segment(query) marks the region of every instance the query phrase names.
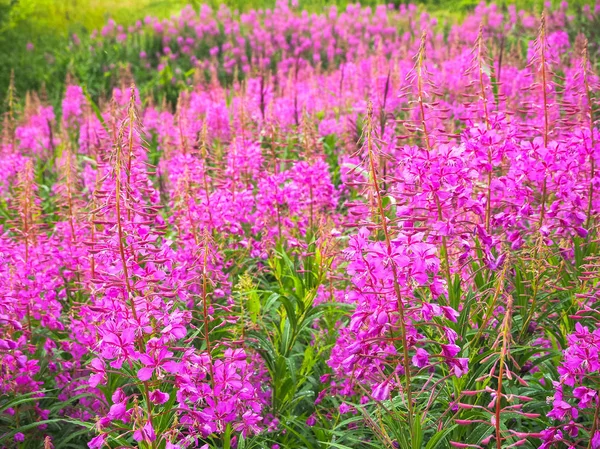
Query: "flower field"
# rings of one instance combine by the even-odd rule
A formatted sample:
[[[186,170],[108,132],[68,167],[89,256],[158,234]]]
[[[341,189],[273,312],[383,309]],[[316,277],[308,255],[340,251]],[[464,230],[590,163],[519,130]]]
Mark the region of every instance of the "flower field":
[[[315,14],[280,1],[275,8],[237,13],[225,8],[187,7],[170,19],[147,17],[128,27],[111,21],[88,37],[72,36],[72,58],[60,102],[50,101],[45,88],[20,93],[13,80],[7,90],[0,145],[0,448],[289,449],[600,448],[600,135],[597,125],[600,8],[547,7],[538,12],[481,4],[459,22],[440,21],[415,5],[329,7]]]

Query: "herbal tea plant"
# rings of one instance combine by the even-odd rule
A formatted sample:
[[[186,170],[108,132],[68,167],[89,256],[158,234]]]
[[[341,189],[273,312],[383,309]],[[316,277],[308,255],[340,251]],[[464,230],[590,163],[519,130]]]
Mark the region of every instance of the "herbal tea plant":
[[[600,448],[598,214],[600,210],[598,104],[596,9],[545,8],[542,14],[482,3],[460,23],[442,23],[413,5],[333,8],[311,15],[280,1],[275,8],[238,14],[226,8],[186,8],[170,19],[147,18],[127,30],[113,21],[85,40],[90,60],[74,53],[60,107],[51,106],[44,92],[20,92],[10,83],[0,145],[0,448],[292,449],[357,448]],[[90,69],[103,79],[101,87],[89,77]]]

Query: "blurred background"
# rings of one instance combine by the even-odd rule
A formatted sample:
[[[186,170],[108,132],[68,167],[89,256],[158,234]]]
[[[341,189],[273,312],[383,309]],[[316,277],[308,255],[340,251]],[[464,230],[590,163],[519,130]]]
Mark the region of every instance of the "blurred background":
[[[0,98],[0,112],[7,110],[7,102],[15,100],[8,93],[11,75],[14,74],[14,93],[22,99],[27,91],[42,91],[47,102],[54,103],[63,95],[66,77],[71,76],[88,89],[90,95],[96,99],[111,86],[115,85],[117,79],[130,62],[134,62],[141,51],[150,50],[155,46],[161,48],[159,42],[115,42],[90,52],[95,30],[101,30],[111,18],[125,29],[148,16],[160,18],[170,17],[186,6],[199,10],[202,4],[208,4],[214,10],[225,4],[235,15],[253,9],[273,8],[276,0],[33,0],[0,0]],[[481,0],[412,0],[439,18],[440,27],[459,19],[477,5]],[[136,81],[142,81],[149,90],[160,84],[169,85],[167,89],[162,89],[169,98],[169,89],[174,91],[182,86],[177,86],[177,76],[181,70],[188,71],[187,67],[178,67],[178,74],[171,73],[172,68],[168,63],[152,74],[140,72],[133,74]],[[296,7],[314,12],[333,5],[344,9],[352,0],[293,0]],[[498,7],[505,8],[512,3],[519,8],[540,12],[544,6],[543,0],[497,0]],[[375,6],[382,3],[393,4],[397,8],[404,0],[360,0],[364,6]],[[575,11],[592,2],[588,0],[571,0],[570,7]],[[555,6],[561,1],[553,0],[545,3]]]

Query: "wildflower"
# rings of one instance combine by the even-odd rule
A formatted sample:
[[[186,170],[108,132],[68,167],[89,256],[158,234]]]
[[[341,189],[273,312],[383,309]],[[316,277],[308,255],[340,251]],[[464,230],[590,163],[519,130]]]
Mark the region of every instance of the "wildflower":
[[[156,440],[156,435],[152,424],[148,421],[143,427],[136,430],[133,435],[134,440],[140,442],[152,442]]]
[[[99,449],[103,447],[105,445],[107,436],[106,434],[100,434],[94,438],[88,443],[88,447],[91,449]]]

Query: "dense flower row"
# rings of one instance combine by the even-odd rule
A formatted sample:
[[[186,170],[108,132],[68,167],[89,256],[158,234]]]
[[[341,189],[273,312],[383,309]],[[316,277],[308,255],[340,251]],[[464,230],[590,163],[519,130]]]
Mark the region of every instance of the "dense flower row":
[[[600,447],[598,375],[599,334],[594,328],[598,290],[597,214],[600,209],[599,142],[594,95],[599,81],[591,66],[599,47],[565,31],[573,21],[565,4],[539,18],[511,7],[504,16],[495,5],[480,5],[464,22],[439,33],[436,21],[413,6],[366,8],[355,6],[311,16],[279,3],[273,11],[254,11],[237,17],[228,10],[188,9],[168,21],[149,18],[126,31],[111,21],[95,40],[93,52],[113,41],[133,50],[146,35],[159,39],[164,47],[154,55],[138,55],[153,70],[185,57],[196,68],[246,75],[224,86],[215,76],[180,93],[176,107],[158,106],[123,84],[99,109],[73,78],[68,86],[59,112],[29,93],[22,114],[7,114],[0,149],[2,228],[0,242],[0,414],[0,445],[52,443],[51,418],[92,427],[89,448],[132,446],[153,448],[230,447],[259,434],[288,438],[295,431],[280,417],[281,384],[274,374],[281,365],[297,363],[302,373],[314,368],[313,352],[324,353],[320,386],[296,400],[311,399],[298,413],[309,426],[327,428],[334,416],[398,410],[410,442],[438,432],[453,447],[514,447],[533,441],[540,447]],[[300,280],[286,291],[275,261],[285,250],[300,255],[302,273],[310,272],[312,256],[322,261],[329,244],[333,249],[325,275],[301,299],[301,319],[325,304],[351,311],[328,324],[327,316],[315,315],[303,360],[273,363],[265,340],[280,338],[286,355],[301,345],[300,330],[286,333],[284,323],[296,326],[291,299],[305,289]],[[274,278],[280,287],[257,311],[255,296]],[[259,333],[273,318],[265,314],[276,300],[284,318],[269,332]],[[404,444],[376,431],[384,445]],[[63,405],[43,409],[56,396]]]

